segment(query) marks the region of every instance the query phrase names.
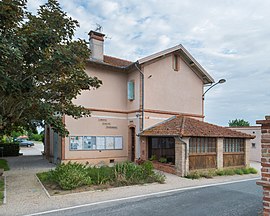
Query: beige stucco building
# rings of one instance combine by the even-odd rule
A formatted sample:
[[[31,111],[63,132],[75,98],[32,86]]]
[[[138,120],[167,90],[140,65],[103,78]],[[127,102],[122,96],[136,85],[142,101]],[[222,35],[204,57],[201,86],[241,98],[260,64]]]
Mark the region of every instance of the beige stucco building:
[[[89,31],[91,55],[86,67],[86,73],[90,76],[95,76],[102,80],[102,86],[96,90],[84,91],[77,98],[74,102],[79,105],[83,106],[91,111],[91,117],[76,119],[67,116],[63,116],[63,120],[70,133],[68,137],[62,138],[52,131],[49,126],[46,128],[45,149],[47,158],[55,163],[70,161],[87,162],[93,164],[106,164],[129,160],[134,161],[146,153],[141,148],[143,138],[140,138],[140,134],[146,129],[176,115],[179,115],[203,121],[204,117],[204,105],[202,96],[205,85],[211,85],[214,80],[181,44],[138,60],[133,62],[105,55],[103,52],[104,34],[97,32]]]
[[[249,126],[247,127],[228,127],[233,130],[234,130],[248,134],[255,136],[256,136],[255,138],[250,141],[250,161],[254,161],[259,162],[261,161],[261,127],[259,126]]]

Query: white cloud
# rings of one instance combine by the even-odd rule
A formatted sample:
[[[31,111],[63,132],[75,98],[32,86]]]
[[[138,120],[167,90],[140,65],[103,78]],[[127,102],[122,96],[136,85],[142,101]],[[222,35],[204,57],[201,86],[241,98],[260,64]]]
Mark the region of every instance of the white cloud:
[[[270,15],[268,11],[270,7],[270,1],[259,0],[255,1],[243,0],[223,0],[219,1],[207,0],[203,1],[197,0],[170,0],[166,1],[158,0],[139,1],[135,0],[122,1],[118,0],[93,0],[89,1],[77,0],[64,1],[60,0],[61,5],[68,14],[79,21],[81,25],[75,36],[88,39],[87,33],[96,27],[96,23],[102,25],[104,32],[108,37],[105,43],[105,50],[108,55],[134,60],[172,46],[182,43],[202,65],[215,79],[226,78],[228,82],[217,86],[206,94],[206,120],[214,123],[226,125],[230,119],[243,118],[254,124],[256,119],[262,119],[264,115],[269,114],[270,100],[269,86],[270,80],[270,63],[268,55],[270,51],[270,45],[269,41],[270,31],[269,25]],[[32,12],[40,4],[44,2],[31,0],[27,3]]]

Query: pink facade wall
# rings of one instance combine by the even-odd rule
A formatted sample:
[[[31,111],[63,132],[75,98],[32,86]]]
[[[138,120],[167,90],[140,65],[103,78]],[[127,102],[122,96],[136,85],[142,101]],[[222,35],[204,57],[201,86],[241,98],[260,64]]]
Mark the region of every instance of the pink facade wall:
[[[152,63],[145,65],[143,69],[145,76],[145,109],[149,109],[167,111],[203,115],[202,110],[202,105],[203,83],[201,79],[190,69],[183,60],[179,56],[180,64],[180,68],[178,71],[174,71],[172,64],[172,55],[169,55]],[[151,76],[151,78],[147,77]]]
[[[111,110],[126,111],[127,109],[127,74],[125,73],[118,72],[101,69],[93,68],[88,66],[86,69],[86,73],[90,76],[97,76],[103,83],[99,89],[87,91],[83,91],[81,95],[78,95],[77,99],[74,102],[77,104],[82,105],[87,108],[94,108]]]
[[[130,131],[129,127],[135,127],[136,136],[140,131],[142,121],[141,110],[142,102],[141,98],[142,94],[140,73],[136,70],[128,72],[107,71],[109,70],[94,68],[89,66],[85,69],[89,76],[96,76],[104,83],[101,87],[95,90],[83,91],[74,102],[87,108],[93,109],[91,117],[83,118],[76,120],[69,117],[65,117],[65,123],[70,133],[70,136],[123,136],[123,150],[105,150],[101,151],[95,150],[84,150],[74,151],[70,150],[70,137],[65,138],[64,158],[64,162],[70,160],[83,162],[88,162],[94,164],[101,162],[108,163],[113,158],[115,162],[127,160],[130,160],[130,148],[131,144]],[[192,114],[199,119],[203,120],[203,103],[202,99],[203,87],[203,81],[179,58],[180,66],[179,71],[174,71],[172,67],[172,59],[173,55],[169,55],[156,61],[143,65],[142,70],[145,75],[145,98],[144,129],[150,127],[171,117],[177,113],[183,113]],[[127,98],[127,82],[132,80],[135,82],[135,99],[130,102]],[[135,138],[136,145],[135,150],[136,159],[140,157],[140,139],[137,135]],[[106,127],[108,122],[113,128]]]

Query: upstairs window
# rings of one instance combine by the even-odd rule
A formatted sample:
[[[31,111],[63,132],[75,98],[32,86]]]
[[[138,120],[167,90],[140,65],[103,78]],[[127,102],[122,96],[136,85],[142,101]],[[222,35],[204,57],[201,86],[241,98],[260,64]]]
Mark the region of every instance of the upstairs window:
[[[173,69],[174,71],[178,71],[179,69],[179,58],[177,54],[174,54],[173,56],[172,63]]]
[[[134,100],[135,98],[135,91],[134,93],[135,84],[133,80],[132,81],[128,81],[128,86],[127,87],[128,93],[127,91],[128,95],[128,100]]]

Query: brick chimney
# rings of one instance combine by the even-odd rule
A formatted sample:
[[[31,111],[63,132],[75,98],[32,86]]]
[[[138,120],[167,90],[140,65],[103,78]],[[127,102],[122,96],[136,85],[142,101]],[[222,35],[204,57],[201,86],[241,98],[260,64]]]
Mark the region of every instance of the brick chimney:
[[[104,38],[105,34],[99,33],[101,32],[90,31],[88,35],[89,35],[89,39],[91,54],[90,58],[94,60],[101,61],[103,61],[104,43]]]

